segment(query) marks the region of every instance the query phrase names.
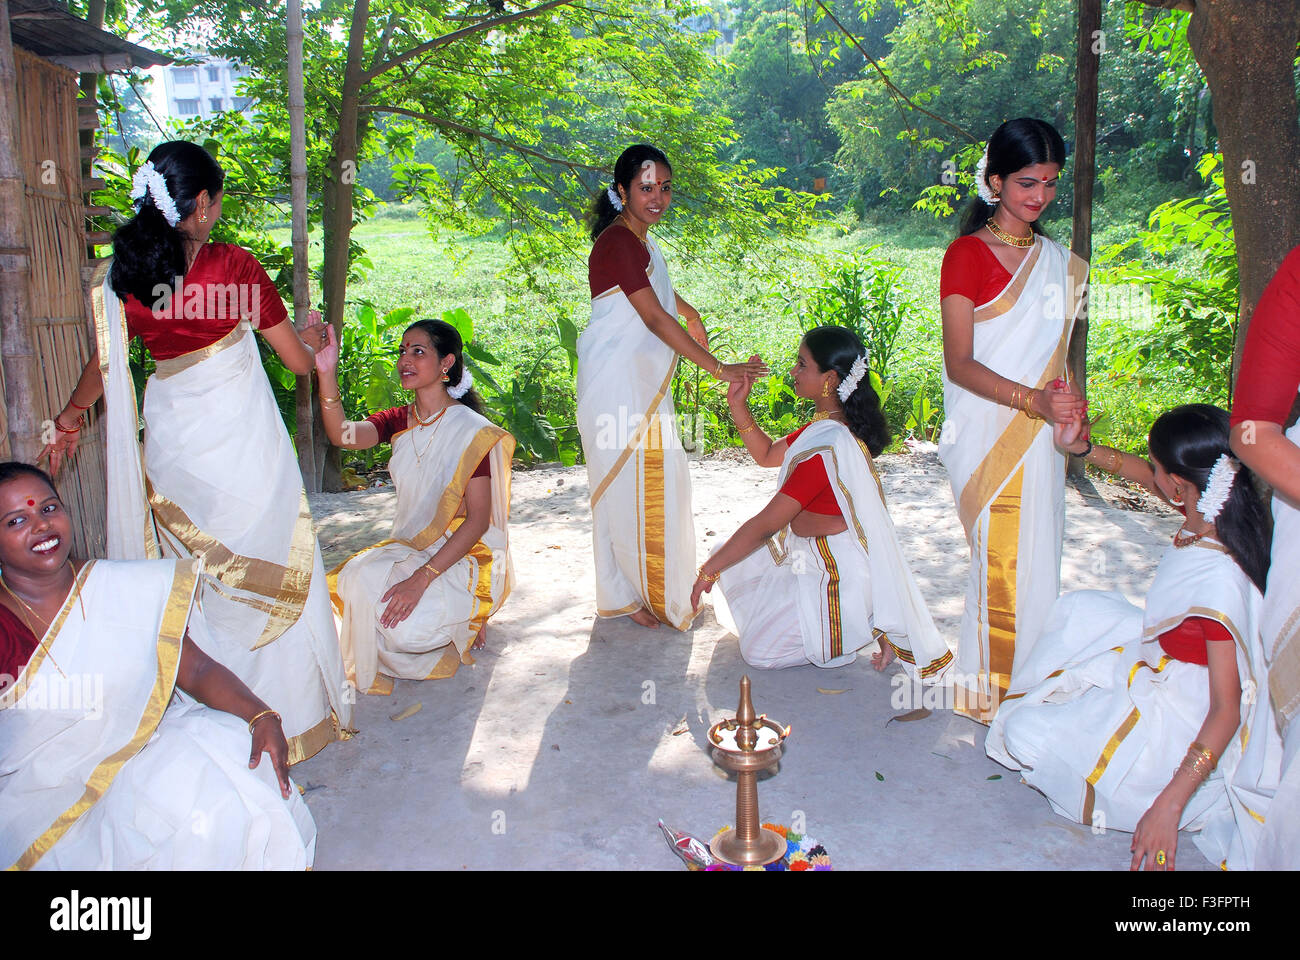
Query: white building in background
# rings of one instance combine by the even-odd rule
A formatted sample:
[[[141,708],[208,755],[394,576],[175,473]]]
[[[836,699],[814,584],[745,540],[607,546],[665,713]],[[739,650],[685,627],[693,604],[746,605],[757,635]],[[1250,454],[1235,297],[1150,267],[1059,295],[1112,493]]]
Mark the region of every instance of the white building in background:
[[[233,61],[218,59],[206,59],[200,63],[186,66],[173,65],[162,68],[167,115],[185,122],[197,117],[208,118],[220,113],[233,110],[251,117],[253,106],[251,98],[239,95],[236,89],[238,82],[251,74],[249,68]]]

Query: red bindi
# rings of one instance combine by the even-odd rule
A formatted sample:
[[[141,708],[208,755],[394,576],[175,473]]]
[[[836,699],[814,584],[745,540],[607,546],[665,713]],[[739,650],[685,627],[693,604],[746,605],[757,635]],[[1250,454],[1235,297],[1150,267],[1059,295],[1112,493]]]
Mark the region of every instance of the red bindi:
[[[36,502],[32,499],[29,498],[27,501],[27,506],[31,507],[35,506]]]

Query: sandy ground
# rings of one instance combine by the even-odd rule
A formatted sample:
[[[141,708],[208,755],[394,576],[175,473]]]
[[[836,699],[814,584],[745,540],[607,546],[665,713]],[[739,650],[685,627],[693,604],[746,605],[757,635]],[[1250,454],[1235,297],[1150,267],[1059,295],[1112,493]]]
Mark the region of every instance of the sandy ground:
[[[586,468],[546,467],[514,475],[511,534],[517,586],[500,613],[490,622],[487,649],[449,680],[397,683],[392,697],[361,696],[355,717],[360,733],[294,768],[319,828],[316,869],[496,868],[682,869],[655,828],[657,819],[706,839],[734,817],[734,786],[708,756],[705,733],[714,721],[735,713],[740,675],[750,673],[757,710],[794,727],[779,769],[759,783],[763,819],[798,824],[827,846],[836,869],[1124,869],[1131,835],[1113,831],[1099,834],[1054,815],[1045,799],[983,754],[983,726],[943,710],[913,722],[892,722],[895,668],[878,675],[865,656],[847,667],[756,671],[742,663],[735,637],[723,632],[707,609],[688,633],[595,618]],[[1068,488],[1063,589],[1117,588],[1139,604],[1179,518],[1141,494],[1087,482]],[[883,457],[880,466],[891,514],[941,633],[955,645],[969,557],[944,471],[932,452]],[[700,559],[770,498],[776,476],[736,451],[691,462]],[[391,487],[311,498],[327,568],[389,533],[394,500]],[[1177,850],[1179,869],[1210,868],[1185,833]]]

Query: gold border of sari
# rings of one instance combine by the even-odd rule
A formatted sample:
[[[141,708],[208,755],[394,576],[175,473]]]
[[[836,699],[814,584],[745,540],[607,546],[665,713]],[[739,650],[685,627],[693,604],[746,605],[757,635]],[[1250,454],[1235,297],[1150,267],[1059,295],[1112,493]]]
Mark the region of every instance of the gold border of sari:
[[[135,732],[128,742],[96,765],[87,782],[85,791],[78,801],[58,815],[50,826],[20,857],[10,869],[30,869],[107,791],[125,763],[144,747],[156,729],[171,699],[197,578],[187,563],[176,561],[170,594],[165,605],[156,642],[158,661],[155,683]]]
[[[608,487],[621,471],[632,454],[641,447],[641,443],[653,420],[657,420],[656,410],[668,391],[679,360],[679,355],[674,354],[666,375],[643,416],[635,432],[611,468],[601,480],[590,496],[590,506],[593,511]]]

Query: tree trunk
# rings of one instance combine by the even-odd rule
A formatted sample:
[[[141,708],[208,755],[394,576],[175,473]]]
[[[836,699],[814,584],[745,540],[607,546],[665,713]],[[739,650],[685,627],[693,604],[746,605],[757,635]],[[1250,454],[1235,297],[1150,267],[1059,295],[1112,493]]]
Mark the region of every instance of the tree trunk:
[[[86,157],[87,149],[95,145],[95,129],[79,130],[79,141],[83,151],[83,157],[81,174],[84,180],[93,176],[94,156]],[[82,73],[79,84],[81,97],[87,104],[97,104],[98,73]],[[96,28],[103,29],[106,6],[106,0],[88,0],[86,21]],[[86,252],[87,259],[95,260],[96,250],[93,245],[88,245]]]
[[[1300,36],[1300,0],[1272,0],[1267,4],[1245,4],[1231,0],[1198,0],[1188,28],[1189,43],[1208,82],[1212,100],[1212,115],[1224,159],[1225,185],[1232,216],[1240,280],[1239,322],[1231,372],[1235,380],[1250,319],[1260,295],[1288,252],[1300,242],[1300,125],[1293,70]]]
[[[1104,40],[1101,30],[1101,0],[1077,0],[1076,79],[1076,95],[1074,107],[1073,198],[1072,253],[1090,262],[1094,190],[1099,66]],[[1086,391],[1087,375],[1086,362],[1089,307],[1086,300],[1075,326],[1068,352],[1067,367],[1071,381]],[[1077,477],[1083,477],[1085,467],[1081,459],[1071,458],[1070,474]]]
[[[291,159],[290,169],[292,224],[294,324],[300,327],[305,323],[310,304],[307,246],[307,211],[302,13],[300,0],[288,0],[287,33],[288,110],[290,125]],[[320,491],[320,472],[317,467],[316,434],[312,396],[312,379],[309,375],[296,377],[295,392],[297,453],[305,490],[312,493]]]
[[[40,372],[28,322],[30,315],[28,288],[31,271],[31,257],[27,242],[24,211],[25,188],[17,138],[17,73],[11,40],[8,1],[0,0],[0,361],[3,371],[6,430],[10,458],[33,463],[40,449],[38,426]]]
[[[325,309],[325,321],[331,325],[341,340],[349,260],[350,234],[353,223],[352,194],[356,175],[360,117],[360,96],[364,81],[364,52],[365,30],[369,14],[369,0],[356,0],[349,35],[348,51],[340,102],[338,127],[333,142],[332,176],[326,180],[323,190],[323,245],[322,290]],[[338,451],[330,449],[327,457],[322,438],[317,461],[322,468],[322,490],[341,490]]]

